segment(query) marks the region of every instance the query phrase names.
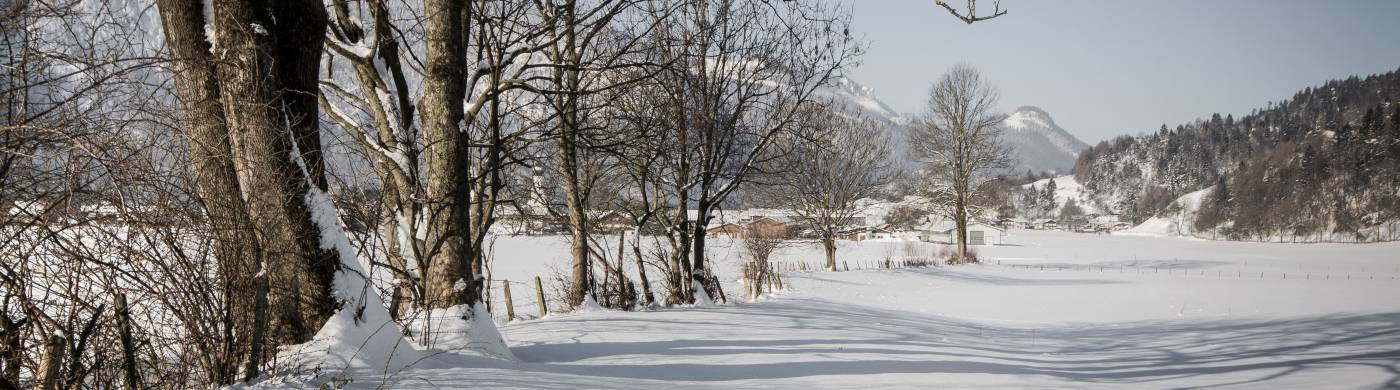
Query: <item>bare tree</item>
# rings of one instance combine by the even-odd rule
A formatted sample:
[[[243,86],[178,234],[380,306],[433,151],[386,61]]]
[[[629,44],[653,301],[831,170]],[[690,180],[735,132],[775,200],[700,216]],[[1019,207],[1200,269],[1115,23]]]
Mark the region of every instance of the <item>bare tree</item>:
[[[0,348],[0,385],[77,388],[124,382],[130,387],[198,387],[231,382],[249,351],[248,325],[252,322],[251,294],[237,294],[239,313],[233,313],[229,291],[249,292],[251,286],[229,287],[231,263],[245,256],[256,264],[256,254],[243,252],[244,243],[225,241],[233,228],[228,224],[204,225],[203,216],[238,204],[209,197],[210,207],[202,207],[186,170],[185,146],[170,115],[166,78],[155,66],[167,65],[159,53],[158,39],[131,22],[149,15],[106,3],[68,2],[9,2],[0,9],[1,46],[6,75],[0,88],[5,113],[0,128],[0,199],[7,211],[0,221],[4,239],[0,239],[0,326],[5,327]],[[128,321],[125,326],[110,326],[111,320],[138,316],[145,321]],[[202,176],[209,160],[199,159],[193,168]],[[41,351],[49,357],[42,368],[33,365]],[[129,294],[133,297],[131,306],[112,304]],[[237,185],[220,190],[239,200]],[[133,371],[137,364],[157,368],[143,374]],[[214,234],[221,237],[216,249],[207,244]],[[118,341],[141,340],[142,349]],[[208,261],[212,256],[232,261],[222,264]],[[50,353],[45,346],[64,349],[66,353]],[[40,371],[44,380],[29,384]],[[122,364],[110,364],[118,354]]]
[[[334,14],[328,50],[339,65],[332,65],[321,82],[325,112],[372,162],[382,205],[378,229],[387,252],[381,265],[391,272],[394,286],[389,287],[391,313],[401,322],[431,324],[430,310],[456,310],[453,316],[472,317],[485,292],[486,243],[500,203],[510,169],[521,164],[516,152],[531,142],[532,126],[518,110],[531,100],[522,94],[533,69],[550,65],[531,58],[552,42],[533,13],[534,4],[527,1],[426,1],[421,4],[338,0],[331,3]],[[423,342],[435,345],[426,327]]]
[[[318,247],[321,235],[303,199],[313,187],[325,188],[324,165],[321,161],[315,79],[325,24],[325,11],[320,5],[304,2],[280,2],[274,9],[260,9],[247,4],[220,2],[214,7],[213,20],[205,20],[204,11],[176,2],[161,2],[161,13],[169,34],[197,34],[189,37],[170,35],[171,51],[189,66],[173,70],[179,77],[197,81],[214,77],[218,94],[211,96],[207,89],[177,89],[177,94],[186,105],[202,103],[213,97],[219,100],[222,116],[203,111],[187,111],[194,122],[223,120],[223,134],[227,136],[242,199],[246,202],[248,216],[264,255],[262,259],[271,288],[267,290],[269,339],[275,346],[306,342],[338,306],[331,296],[333,274],[340,265],[335,253]],[[204,188],[228,184],[221,181],[200,182]],[[205,30],[206,23],[213,26],[212,37]]]
[[[705,230],[715,211],[767,162],[777,156],[774,145],[794,132],[801,112],[818,102],[816,92],[842,70],[851,65],[861,49],[858,41],[847,34],[851,15],[846,10],[815,2],[770,2],[759,0],[729,0],[721,1],[677,1],[677,10],[666,27],[657,31],[658,39],[672,43],[657,55],[670,66],[656,79],[664,95],[667,135],[682,148],[666,160],[675,211],[670,217],[672,239],[679,277],[693,281],[680,285],[701,287],[708,296],[723,299],[705,263]],[[681,301],[695,301],[692,287],[683,289]],[[693,206],[695,214],[686,211]]]
[[[269,287],[226,291],[253,302],[253,322],[246,380],[256,376],[260,355],[276,353],[276,348],[259,349],[264,338],[271,347],[306,343],[338,312],[348,314],[334,319],[348,326],[366,326],[363,320],[380,318],[382,305],[377,296],[364,294],[366,273],[348,242],[344,242],[338,212],[329,196],[321,143],[318,76],[329,15],[319,1],[283,1],[262,5],[243,2],[212,2],[212,13],[187,2],[161,1],[158,5],[172,55],[185,66],[172,68],[177,78],[185,79],[187,88],[177,87],[175,93],[186,107],[181,110],[188,122],[215,121],[209,131],[226,136],[239,191],[260,252],[257,273],[248,276]],[[204,103],[214,99],[222,115],[214,111],[192,111],[188,105]],[[218,181],[200,181],[201,189],[226,184]]]
[[[772,291],[779,285],[777,271],[770,263],[771,255],[786,244],[786,237],[771,231],[766,231],[762,229],[746,229],[742,242],[743,255],[749,259],[743,266],[743,277],[746,289],[745,294],[748,299],[752,300],[761,296],[767,291]]]
[[[787,171],[777,174],[776,182],[765,190],[765,196],[778,205],[791,211],[798,221],[815,232],[823,247],[826,258],[825,268],[830,271],[836,271],[836,241],[839,231],[852,225],[869,203],[860,201],[878,193],[892,178],[888,156],[890,148],[879,124],[872,120],[846,115],[851,110],[841,107],[825,106],[811,112],[808,124],[814,136],[800,140],[778,161]]]
[[[660,178],[668,176],[661,171],[665,166],[662,161],[671,145],[654,134],[659,116],[646,114],[651,95],[640,89],[628,89],[628,93],[618,94],[617,104],[624,115],[619,122],[631,128],[636,136],[632,138],[626,148],[630,152],[620,155],[620,161],[628,183],[615,198],[615,208],[622,211],[631,221],[634,227],[630,244],[641,287],[641,298],[646,305],[653,305],[657,301],[651,289],[643,254],[643,236],[658,233],[657,226],[665,224],[662,220],[667,210],[671,209],[666,191],[666,183]]]
[[[662,22],[656,19],[648,23],[625,23],[620,20],[638,4],[637,0],[606,0],[593,2],[566,0],[539,2],[538,11],[550,42],[541,52],[550,65],[538,90],[544,97],[554,125],[549,127],[549,137],[556,147],[559,177],[564,188],[565,224],[570,233],[572,267],[567,304],[577,307],[587,295],[593,294],[590,246],[589,195],[595,192],[588,185],[607,174],[611,150],[621,146],[628,135],[609,128],[605,119],[611,103],[607,98],[614,89],[649,77],[649,73],[628,71],[641,68],[649,61],[638,51],[649,35],[646,29]],[[629,31],[628,26],[642,26],[639,31]]]
[[[967,261],[967,227],[969,219],[981,215],[980,197],[985,196],[986,185],[994,180],[995,176],[1011,164],[1010,149],[1002,143],[1000,123],[1004,117],[993,113],[999,94],[995,87],[981,77],[980,73],[970,65],[960,64],[947,71],[931,89],[925,113],[913,130],[911,141],[916,152],[927,163],[925,173],[930,182],[928,188],[930,197],[941,206],[944,215],[955,222],[958,236],[957,261]]]

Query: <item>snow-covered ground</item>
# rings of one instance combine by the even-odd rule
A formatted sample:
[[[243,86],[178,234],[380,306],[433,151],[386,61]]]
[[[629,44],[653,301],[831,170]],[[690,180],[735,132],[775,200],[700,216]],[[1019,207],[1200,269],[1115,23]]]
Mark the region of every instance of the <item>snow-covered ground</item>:
[[[1400,244],[1269,244],[1012,230],[1005,246],[981,247],[984,265],[915,269],[879,269],[785,274],[789,290],[756,302],[632,312],[590,311],[506,324],[500,329],[519,361],[441,354],[395,374],[356,373],[351,387],[428,388],[824,388],[1035,387],[1090,388],[1107,387],[1382,388],[1400,385]],[[496,242],[496,276],[524,279],[563,259],[562,239],[513,237]],[[839,254],[853,264],[903,251],[905,243],[869,242],[845,245]],[[786,259],[818,259],[816,248],[793,247],[779,254]],[[735,254],[715,250],[721,275],[734,275]],[[517,312],[534,308],[516,301]]]

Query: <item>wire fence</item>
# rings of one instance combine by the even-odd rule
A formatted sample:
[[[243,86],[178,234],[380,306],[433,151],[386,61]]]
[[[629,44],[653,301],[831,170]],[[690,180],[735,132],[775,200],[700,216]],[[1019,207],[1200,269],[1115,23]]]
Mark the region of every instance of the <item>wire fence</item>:
[[[1196,278],[1312,281],[1372,281],[1377,280],[1400,281],[1400,265],[1392,267],[1357,266],[1353,267],[1329,267],[1322,269],[1303,269],[1301,265],[1295,270],[1248,268],[1248,261],[1236,267],[1198,267],[1174,259],[1158,261],[1152,265],[1109,265],[1012,262],[1006,259],[984,258],[981,264],[1011,271],[1130,275],[1146,277],[1192,277]],[[556,297],[551,288],[545,284],[551,280],[536,277],[525,281],[497,279],[491,280],[487,301],[493,318],[503,322],[539,319],[562,307],[562,297]],[[842,260],[837,261],[837,270],[848,271],[941,267],[945,265],[935,258],[923,257],[903,257]],[[823,271],[828,270],[824,261],[790,261],[770,261],[770,267],[780,275]]]
[[[1150,266],[1134,265],[1053,264],[1014,263],[996,259],[994,265],[1005,269],[1044,272],[1072,272],[1110,274],[1114,273],[1147,276],[1205,277],[1212,278],[1319,281],[1348,280],[1400,280],[1400,265],[1392,267],[1357,266],[1353,267],[1327,267],[1321,270],[1311,269],[1303,269],[1300,264],[1296,270],[1287,270],[1276,268],[1262,270],[1237,267],[1215,267],[1211,269],[1180,264],[1179,260]],[[1239,265],[1247,267],[1248,261]]]
[[[486,298],[489,310],[494,318],[501,321],[530,320],[536,319],[546,316],[553,310],[559,309],[556,301],[551,299],[548,288],[543,284],[549,282],[538,276],[528,281],[515,281],[503,279],[496,279],[490,280],[489,291]]]

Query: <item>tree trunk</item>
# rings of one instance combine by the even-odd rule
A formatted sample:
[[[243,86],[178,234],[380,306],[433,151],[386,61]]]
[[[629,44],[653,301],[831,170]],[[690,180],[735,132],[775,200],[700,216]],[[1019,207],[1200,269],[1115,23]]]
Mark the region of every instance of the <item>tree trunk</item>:
[[[823,235],[822,242],[826,259],[826,269],[829,271],[837,271],[835,254],[836,252],[836,248],[835,235],[829,233]]]
[[[958,260],[960,263],[967,260],[967,228],[966,215],[960,211],[955,219],[957,234],[958,256]]]
[[[0,383],[18,384],[20,376],[20,364],[24,357],[21,329],[25,320],[15,321],[4,310],[0,310],[0,369]]]
[[[479,300],[476,276],[471,271],[471,257],[466,235],[468,231],[469,181],[467,154],[469,145],[459,126],[464,117],[463,102],[465,95],[465,23],[463,2],[448,0],[424,1],[426,62],[423,86],[424,94],[419,110],[425,136],[423,157],[427,179],[426,189],[428,226],[425,255],[429,260],[426,285],[426,306],[430,308],[446,308],[463,304],[473,304]]]
[[[267,19],[275,42],[271,54],[275,56],[274,71],[280,82],[279,104],[285,112],[280,125],[289,129],[302,159],[307,178],[315,187],[323,191],[328,190],[319,129],[320,66],[329,19],[323,1],[301,0],[279,0],[267,2],[274,17]],[[322,268],[334,269],[336,264],[320,264]]]
[[[626,244],[626,230],[620,230],[619,235],[618,250],[616,260],[615,274],[618,285],[618,306],[624,306],[630,309],[636,302],[628,297],[627,289],[628,285],[624,270],[624,263]]]
[[[671,280],[672,286],[676,289],[668,299],[671,303],[692,303],[694,298],[691,289],[690,277],[691,265],[689,256],[691,244],[688,216],[686,206],[686,194],[683,189],[678,196],[676,224],[668,236],[675,241],[672,244],[672,252],[670,257],[672,273],[667,277]]]
[[[250,382],[260,374],[260,365],[265,353],[270,311],[268,298],[269,284],[269,275],[265,272],[260,272],[252,277],[253,295],[253,324],[250,336],[249,357],[245,362],[243,381]]]
[[[59,385],[61,372],[60,372],[66,349],[66,343],[63,337],[55,335],[50,335],[45,341],[41,359],[35,373],[35,380],[36,388],[42,390],[57,390]]]
[[[698,214],[691,231],[693,235],[691,249],[693,255],[692,262],[692,269],[688,271],[689,284],[699,284],[711,300],[718,298],[715,294],[715,290],[709,282],[709,274],[705,262],[705,253],[706,227],[709,221],[709,212],[710,204],[702,198],[697,204]],[[694,302],[694,295],[692,290],[691,302]]]
[[[388,308],[391,318],[398,319],[409,312],[417,304],[421,303],[422,299],[415,291],[414,275],[408,273],[410,258],[417,264],[419,251],[413,228],[402,222],[417,220],[416,205],[402,194],[410,185],[399,176],[391,173],[392,167],[388,167],[382,162],[377,169],[381,183],[380,201],[383,209],[381,213],[382,219],[380,226],[386,245],[386,259],[394,271],[394,286]]]
[[[232,339],[224,341],[229,361],[219,362],[209,374],[216,384],[232,383],[236,374],[238,361],[251,358],[252,344],[257,341],[249,339],[255,325],[251,278],[256,271],[262,255],[242,196],[223,108],[220,102],[220,88],[210,56],[210,48],[203,29],[207,22],[198,2],[170,0],[159,0],[158,4],[172,61],[172,72],[175,90],[179,99],[192,164],[198,186],[198,194],[207,216],[219,273],[226,299],[225,309]]]
[[[271,279],[268,299],[270,311],[269,337],[277,346],[306,342],[339,306],[331,294],[332,282],[340,261],[335,252],[320,248],[321,233],[311,218],[305,198],[313,185],[320,186],[326,179],[312,177],[323,163],[309,160],[318,153],[292,155],[302,147],[294,143],[297,139],[320,139],[302,133],[317,133],[317,106],[297,104],[298,98],[289,96],[316,92],[315,87],[307,88],[303,78],[306,73],[314,74],[319,62],[320,36],[324,34],[326,14],[318,1],[283,1],[269,14],[268,10],[237,2],[215,2],[216,72],[241,190],[256,234],[266,254],[264,261]],[[268,36],[268,26],[276,26],[275,19],[297,26],[275,29],[282,32],[297,31],[317,38]],[[315,44],[314,59],[280,57],[301,51],[278,46]],[[308,150],[319,150],[319,146],[307,145]]]
[[[639,281],[642,287],[643,297],[645,305],[649,306],[655,304],[655,297],[651,290],[645,266],[641,249],[641,231],[639,227],[636,231],[636,240],[632,246],[635,261],[639,274]]]
[[[589,261],[586,206],[583,192],[587,190],[581,180],[580,173],[579,150],[585,146],[579,144],[580,133],[578,93],[580,85],[577,71],[566,67],[556,67],[551,79],[558,90],[552,97],[557,115],[560,161],[566,194],[566,204],[568,216],[568,226],[571,236],[571,252],[572,268],[567,301],[570,306],[577,308],[587,294],[594,294]],[[569,3],[557,8],[556,20],[550,22],[558,24],[558,29],[552,32],[562,45],[562,49],[551,49],[551,60],[557,64],[578,65],[574,30],[576,26],[573,3]]]
[[[115,310],[119,339],[121,345],[123,378],[127,389],[134,390],[142,389],[135,354],[136,348],[132,334],[130,314],[127,300],[124,294],[118,293],[115,297]]]
[[[576,308],[582,303],[585,297],[591,290],[589,271],[588,235],[586,230],[587,218],[577,181],[577,177],[574,148],[570,147],[561,147],[565,177],[566,203],[568,210],[568,227],[570,231],[571,243],[571,248],[570,252],[572,261],[569,289],[566,299],[569,305]]]

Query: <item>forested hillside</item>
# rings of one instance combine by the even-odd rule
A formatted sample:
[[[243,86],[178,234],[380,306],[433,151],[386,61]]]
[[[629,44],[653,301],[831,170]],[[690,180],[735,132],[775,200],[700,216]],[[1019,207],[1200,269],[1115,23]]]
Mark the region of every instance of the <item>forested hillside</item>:
[[[1081,155],[1075,166],[1075,178],[1101,199],[1115,199],[1110,206],[1138,221],[1151,216],[1183,194],[1223,183],[1227,196],[1219,200],[1207,200],[1198,228],[1226,227],[1236,239],[1284,235],[1310,236],[1357,233],[1395,218],[1397,163],[1400,158],[1396,145],[1396,101],[1400,99],[1400,74],[1391,73],[1329,81],[1321,86],[1304,89],[1287,100],[1272,103],[1240,118],[1215,114],[1209,118],[1169,128],[1164,125],[1155,133],[1120,137],[1098,144]],[[1248,192],[1249,201],[1227,195]]]

